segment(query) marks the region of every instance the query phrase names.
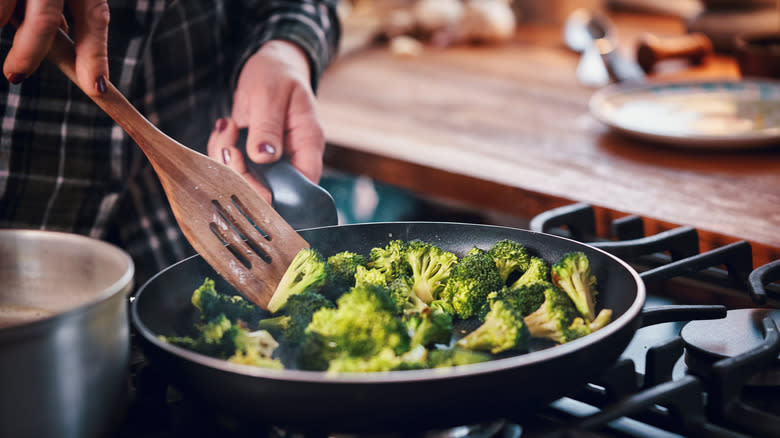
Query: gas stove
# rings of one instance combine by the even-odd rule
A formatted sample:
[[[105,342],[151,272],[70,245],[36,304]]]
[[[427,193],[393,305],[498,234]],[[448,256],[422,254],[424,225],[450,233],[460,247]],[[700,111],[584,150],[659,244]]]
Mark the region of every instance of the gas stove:
[[[530,414],[525,412],[481,424],[415,433],[411,436],[428,437],[690,437],[780,437],[780,338],[777,327],[780,321],[780,260],[753,269],[751,248],[747,242],[737,242],[701,253],[696,229],[681,227],[645,237],[642,220],[632,216],[614,221],[611,240],[596,237],[594,210],[590,205],[578,204],[541,213],[530,222],[531,230],[560,235],[597,246],[621,258],[637,269],[648,289],[642,325],[618,361],[592,381]],[[212,412],[176,389],[134,345],[130,377],[130,399],[126,417],[117,434],[121,438],[200,436],[304,437],[272,425],[256,424]],[[671,322],[667,311],[660,321],[653,308],[681,307]],[[370,437],[398,436],[378,431]],[[353,437],[320,433],[315,436]]]

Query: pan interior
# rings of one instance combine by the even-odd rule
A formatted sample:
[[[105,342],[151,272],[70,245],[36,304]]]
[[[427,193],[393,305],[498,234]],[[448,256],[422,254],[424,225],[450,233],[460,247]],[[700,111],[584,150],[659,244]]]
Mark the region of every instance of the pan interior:
[[[500,239],[512,239],[526,246],[531,253],[553,264],[567,252],[577,250],[585,252],[590,259],[593,272],[598,280],[598,308],[609,308],[613,310],[613,322],[630,309],[637,314],[642,305],[637,306],[637,299],[644,300],[644,294],[639,295],[639,280],[635,272],[610,255],[586,245],[549,235],[511,228],[481,225],[446,223],[412,222],[392,222],[336,226],[304,230],[299,233],[326,257],[345,250],[366,254],[374,247],[386,245],[390,240],[398,239],[405,240],[420,239],[439,246],[461,257],[473,247],[487,249]],[[190,302],[191,294],[207,276],[215,280],[217,289],[224,293],[237,293],[228,283],[219,277],[202,258],[196,256],[175,265],[160,273],[141,288],[135,301],[134,322],[149,332],[147,336],[192,334],[199,315]],[[531,346],[532,352],[558,346],[545,340],[533,339]],[[475,321],[460,321],[455,330],[468,331],[476,326]],[[584,338],[596,336],[598,332]],[[608,325],[603,331],[608,331]]]

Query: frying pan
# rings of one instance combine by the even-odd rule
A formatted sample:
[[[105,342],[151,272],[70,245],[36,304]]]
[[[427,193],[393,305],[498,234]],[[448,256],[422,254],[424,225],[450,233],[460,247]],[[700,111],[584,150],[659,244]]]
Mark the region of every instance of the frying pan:
[[[343,432],[418,430],[477,423],[533,410],[579,388],[617,360],[642,322],[642,310],[645,300],[645,286],[637,272],[623,261],[600,249],[558,236],[499,226],[438,222],[388,222],[319,227],[298,231],[308,242],[326,256],[345,250],[367,254],[371,248],[384,245],[392,239],[419,239],[435,244],[460,256],[475,246],[486,249],[498,240],[511,238],[552,264],[568,251],[583,251],[589,258],[598,281],[598,307],[613,309],[613,321],[601,330],[563,345],[533,343],[530,352],[478,364],[440,369],[330,375],[322,372],[264,369],[234,364],[201,355],[161,341],[157,336],[192,334],[199,315],[190,303],[191,293],[207,276],[216,280],[218,290],[230,294],[236,293],[199,255],[188,258],[158,273],[138,290],[131,305],[131,319],[148,359],[159,367],[176,387],[221,411],[242,418],[295,430]]]

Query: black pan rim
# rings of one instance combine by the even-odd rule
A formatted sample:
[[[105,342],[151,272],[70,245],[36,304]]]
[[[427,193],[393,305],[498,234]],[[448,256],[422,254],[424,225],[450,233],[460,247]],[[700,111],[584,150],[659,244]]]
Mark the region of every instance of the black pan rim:
[[[142,321],[137,309],[137,303],[147,286],[164,273],[178,265],[200,257],[195,254],[164,269],[145,282],[134,295],[130,307],[132,324],[145,340],[158,349],[170,354],[206,367],[253,378],[304,383],[332,384],[378,384],[409,383],[420,381],[455,379],[501,372],[546,361],[578,352],[585,346],[609,338],[637,319],[640,315],[646,299],[646,288],[638,272],[624,261],[607,252],[584,243],[560,236],[512,227],[452,222],[399,221],[397,222],[378,222],[337,225],[305,229],[297,231],[315,231],[333,228],[355,227],[411,226],[420,224],[442,226],[466,226],[484,229],[491,228],[501,230],[539,235],[545,238],[564,242],[574,248],[585,248],[600,253],[619,265],[631,275],[636,286],[636,295],[634,301],[626,311],[603,328],[579,339],[545,349],[475,364],[443,368],[366,373],[332,373],[317,371],[291,370],[281,370],[233,364],[226,361],[199,354],[167,343],[158,338]]]

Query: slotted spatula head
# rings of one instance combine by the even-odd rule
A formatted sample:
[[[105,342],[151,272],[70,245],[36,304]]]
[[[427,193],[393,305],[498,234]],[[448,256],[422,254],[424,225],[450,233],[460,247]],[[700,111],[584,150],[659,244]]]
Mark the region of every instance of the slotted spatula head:
[[[249,300],[266,309],[269,301],[282,276],[297,253],[309,245],[239,174],[227,166],[180,144],[164,134],[138,112],[109,81],[105,94],[89,97],[132,137],[151,162],[161,182],[180,228],[193,247],[216,271]],[[55,37],[48,59],[58,66],[77,85],[74,65],[75,58],[72,40],[61,30]]]

